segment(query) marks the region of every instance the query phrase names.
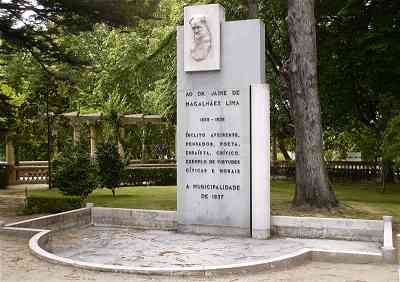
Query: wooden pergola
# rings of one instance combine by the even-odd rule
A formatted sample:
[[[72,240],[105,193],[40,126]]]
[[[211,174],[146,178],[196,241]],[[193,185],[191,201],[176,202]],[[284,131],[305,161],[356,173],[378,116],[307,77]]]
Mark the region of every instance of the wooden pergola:
[[[85,121],[89,123],[90,135],[90,154],[92,158],[95,158],[96,142],[96,130],[97,126],[101,121],[103,114],[102,112],[98,112],[91,114],[81,114],[78,112],[68,112],[60,115],[70,120],[70,124],[73,128],[73,138],[74,144],[78,144],[80,140],[80,122]],[[118,149],[120,155],[123,156],[124,155],[123,142],[126,127],[137,126],[142,126],[143,137],[145,133],[145,124],[163,124],[163,122],[160,115],[131,114],[120,115],[121,126],[118,129],[117,135]],[[142,144],[142,159],[144,159],[145,144]]]
[[[48,161],[29,161],[21,162],[17,166],[15,155],[15,149],[13,139],[13,135],[10,134],[6,136],[6,161],[9,171],[9,179],[8,183],[11,185],[21,183],[22,179],[27,178],[26,183],[46,183],[48,175]],[[89,123],[90,137],[90,156],[95,159],[96,141],[96,129],[101,122],[104,113],[99,112],[88,114],[81,114],[75,111],[61,114],[60,116],[68,119],[70,124],[73,128],[73,140],[74,144],[78,144],[81,138],[80,123],[85,121]],[[125,128],[128,127],[137,126],[142,127],[142,133],[144,137],[146,128],[145,127],[146,124],[165,124],[160,115],[129,114],[119,116],[121,121],[117,136],[118,148],[119,153],[122,157],[124,155],[123,142]],[[145,145],[143,142],[142,147],[142,161],[145,160]],[[57,135],[57,127],[55,130]]]

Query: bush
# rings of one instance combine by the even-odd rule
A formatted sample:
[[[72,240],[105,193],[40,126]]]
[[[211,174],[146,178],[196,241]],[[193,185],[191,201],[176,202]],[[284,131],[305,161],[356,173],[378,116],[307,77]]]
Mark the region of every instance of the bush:
[[[46,195],[30,195],[26,197],[26,202],[25,207],[23,212],[24,214],[47,213],[57,213],[66,211],[80,208],[84,206],[84,199],[79,196],[68,196]]]
[[[111,143],[104,143],[98,145],[96,149],[96,160],[98,169],[98,173],[97,180],[100,187],[104,187],[112,190],[113,195],[115,198],[115,189],[120,186],[123,179],[124,171],[126,166],[124,161],[119,158],[118,149],[116,145]]]
[[[96,176],[97,172],[95,166],[92,162],[87,152],[76,146],[57,158],[52,162],[53,167],[52,171],[53,187],[57,187],[64,195],[80,196],[86,198],[96,187]]]
[[[393,162],[394,167],[399,168],[400,170],[400,114],[399,114],[393,118],[389,121],[388,126],[385,131],[384,142],[385,145],[384,150],[384,160],[391,162]]]
[[[6,187],[8,183],[8,172],[7,165],[3,164],[0,164],[0,189],[6,189]]]
[[[152,185],[176,185],[177,181],[176,180],[176,168],[132,168],[126,170],[125,180],[124,182],[131,185],[141,185],[145,184]]]

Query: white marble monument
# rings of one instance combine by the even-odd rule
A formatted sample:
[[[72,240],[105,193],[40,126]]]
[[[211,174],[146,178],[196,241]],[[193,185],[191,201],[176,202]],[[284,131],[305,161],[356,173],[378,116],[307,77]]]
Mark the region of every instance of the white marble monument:
[[[252,236],[258,238],[268,238],[270,232],[269,165],[269,90],[265,82],[265,63],[264,24],[259,20],[225,22],[223,7],[217,4],[207,5],[186,7],[184,11],[184,26],[177,27],[177,182],[177,201],[178,231],[183,232]]]

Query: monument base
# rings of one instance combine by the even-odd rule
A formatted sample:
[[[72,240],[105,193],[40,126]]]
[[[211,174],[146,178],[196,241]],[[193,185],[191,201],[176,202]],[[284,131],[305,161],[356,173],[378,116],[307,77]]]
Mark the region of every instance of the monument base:
[[[257,239],[266,240],[264,239],[269,239],[271,237],[271,233],[270,229],[253,229],[252,232],[252,238]]]
[[[177,231],[181,233],[185,233],[202,234],[208,235],[227,236],[229,233],[229,236],[243,236],[247,237],[251,236],[249,228],[242,228],[226,226],[222,226],[202,225],[194,225],[178,224],[177,227]]]

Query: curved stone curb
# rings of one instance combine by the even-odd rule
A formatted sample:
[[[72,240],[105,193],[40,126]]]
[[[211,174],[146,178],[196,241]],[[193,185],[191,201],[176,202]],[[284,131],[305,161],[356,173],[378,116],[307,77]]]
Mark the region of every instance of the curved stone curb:
[[[287,255],[285,255],[270,259],[260,260],[252,262],[213,266],[162,268],[156,267],[133,267],[114,265],[109,265],[78,261],[67,258],[61,257],[47,251],[40,246],[46,243],[50,236],[52,231],[48,230],[42,230],[31,238],[29,242],[29,247],[32,254],[51,263],[71,266],[84,269],[111,272],[130,273],[152,275],[178,275],[182,276],[191,275],[196,275],[207,276],[212,274],[225,273],[238,273],[281,269],[285,269],[312,261],[313,260],[339,262],[348,262],[355,259],[361,263],[382,262],[382,254],[369,252],[350,252],[336,251],[316,250],[305,248]]]
[[[108,265],[79,261],[58,256],[50,252],[46,245],[56,231],[71,228],[79,228],[97,223],[133,226],[139,226],[149,229],[174,229],[176,221],[174,212],[169,212],[120,209],[94,208],[84,208],[80,209],[4,225],[0,229],[1,233],[16,235],[29,239],[29,247],[32,254],[51,263],[71,266],[85,269],[101,271],[159,275],[200,275],[204,276],[221,273],[240,273],[252,271],[260,271],[285,269],[312,261],[320,261],[346,263],[380,263],[385,262],[383,252],[375,250],[369,252],[351,251],[344,251],[338,247],[338,249],[320,249],[316,246],[306,246],[286,255],[244,263],[234,263],[234,264],[179,267],[135,267],[116,265]],[[298,227],[297,232],[304,229],[304,221],[309,223],[310,219],[285,217],[275,217],[276,220],[280,220],[282,224],[277,226],[287,226],[291,222]],[[369,221],[356,221],[357,224],[371,223],[381,225],[381,222]],[[326,219],[311,219],[312,223],[316,221],[320,224]],[[108,222],[97,222],[99,218],[108,218]],[[151,220],[152,226],[145,225]],[[158,224],[153,224],[156,218]],[[297,221],[303,222],[300,226]],[[355,220],[347,221],[351,223]]]

